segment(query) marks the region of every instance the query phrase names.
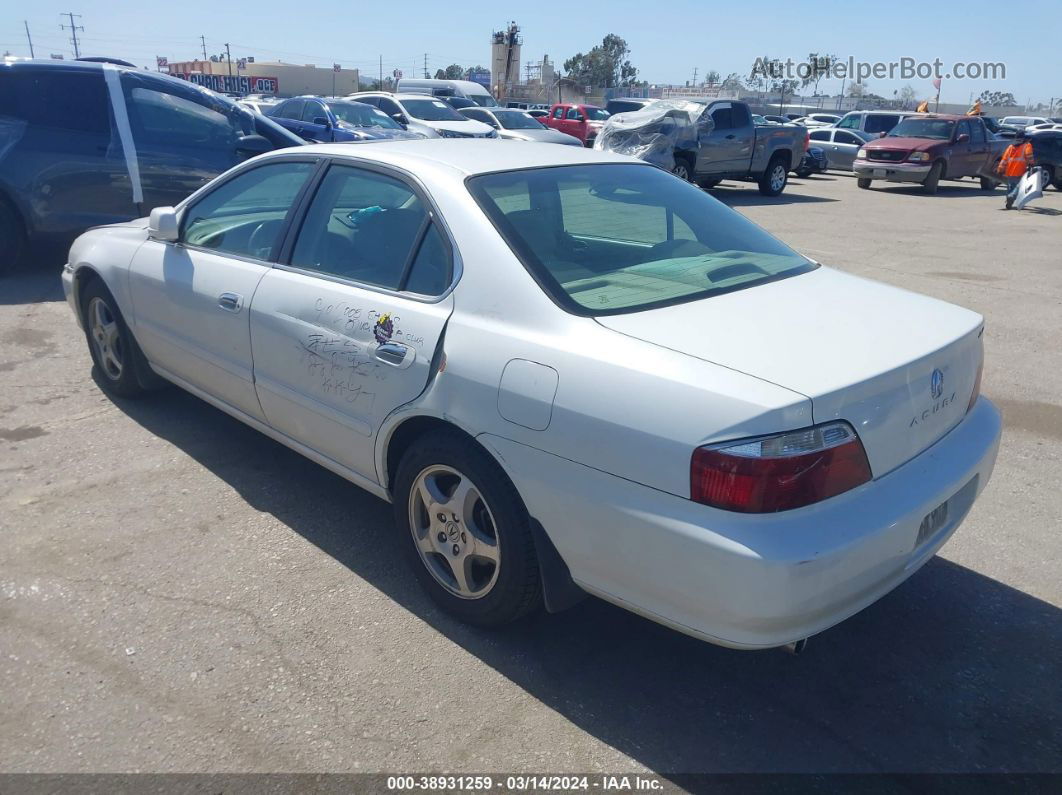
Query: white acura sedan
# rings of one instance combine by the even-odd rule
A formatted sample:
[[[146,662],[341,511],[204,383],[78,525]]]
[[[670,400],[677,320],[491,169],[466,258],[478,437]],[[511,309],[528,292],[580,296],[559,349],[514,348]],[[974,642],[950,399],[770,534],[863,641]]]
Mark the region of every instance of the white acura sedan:
[[[177,207],[156,209],[148,219],[91,230],[75,241],[63,277],[67,297],[85,332],[100,383],[116,397],[134,397],[165,381],[181,387],[393,504],[395,520],[417,577],[442,608],[471,623],[499,626],[541,605],[556,611],[587,591],[685,633],[736,648],[764,648],[800,641],[867,607],[919,569],[955,531],[992,473],[1001,427],[998,411],[980,392],[983,319],[971,311],[826,268],[798,254],[704,192],[648,164],[608,153],[542,144],[500,148],[495,141],[445,141],[306,146],[259,156],[215,179]]]

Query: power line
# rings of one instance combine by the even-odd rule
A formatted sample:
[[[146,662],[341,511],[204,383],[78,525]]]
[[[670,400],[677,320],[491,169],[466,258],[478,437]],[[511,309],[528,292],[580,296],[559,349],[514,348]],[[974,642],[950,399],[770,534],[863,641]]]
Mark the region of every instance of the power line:
[[[69,29],[71,30],[72,34],[71,42],[73,43],[75,59],[80,58],[79,46],[77,36],[77,30],[85,31],[84,27],[75,24],[74,17],[81,18],[82,15],[69,12],[64,13],[66,14],[61,14],[69,17],[70,21]],[[60,27],[62,30],[66,30],[67,26],[61,24]]]

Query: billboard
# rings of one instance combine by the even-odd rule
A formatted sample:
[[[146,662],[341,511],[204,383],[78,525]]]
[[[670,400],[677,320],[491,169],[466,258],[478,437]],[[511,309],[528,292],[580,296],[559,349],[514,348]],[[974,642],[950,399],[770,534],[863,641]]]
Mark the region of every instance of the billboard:
[[[487,70],[470,70],[468,78],[469,80],[480,84],[489,90],[491,87],[491,73]]]
[[[174,73],[175,76],[219,93],[244,94],[277,94],[279,90],[279,80],[275,77],[264,77],[240,75],[227,75],[192,73]]]

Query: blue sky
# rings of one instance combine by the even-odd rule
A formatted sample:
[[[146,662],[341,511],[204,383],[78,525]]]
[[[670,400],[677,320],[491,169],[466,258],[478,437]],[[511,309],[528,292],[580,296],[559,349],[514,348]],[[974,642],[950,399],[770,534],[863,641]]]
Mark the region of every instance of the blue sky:
[[[327,65],[336,62],[376,75],[381,54],[385,70],[421,68],[427,52],[430,72],[451,63],[489,65],[489,34],[515,18],[524,33],[523,62],[548,54],[557,64],[578,51],[586,51],[610,31],[626,38],[642,77],[651,81],[679,83],[708,71],[748,73],[757,55],[803,60],[809,51],[831,52],[869,62],[898,60],[905,56],[927,61],[1005,62],[1007,80],[945,80],[941,100],[962,102],[986,89],[1011,91],[1019,101],[1045,102],[1062,94],[1062,78],[1055,45],[1062,22],[1061,0],[1033,0],[1021,6],[974,0],[960,2],[848,1],[724,3],[698,1],[581,3],[546,0],[517,5],[451,2],[390,2],[346,0],[228,2],[79,0],[59,6],[46,2],[8,4],[0,20],[0,50],[28,55],[23,20],[28,20],[38,56],[61,52],[70,57],[68,33],[59,29],[63,10],[81,12],[83,54],[108,54],[151,66],[156,54],[183,61],[201,54],[199,35],[205,35],[208,52],[219,53],[229,41],[234,57],[252,55],[258,59]],[[921,97],[933,92],[928,80],[869,80],[869,90],[887,97],[909,81]],[[1009,33],[1007,18],[1026,21]],[[822,84],[822,90],[838,90],[840,81]]]

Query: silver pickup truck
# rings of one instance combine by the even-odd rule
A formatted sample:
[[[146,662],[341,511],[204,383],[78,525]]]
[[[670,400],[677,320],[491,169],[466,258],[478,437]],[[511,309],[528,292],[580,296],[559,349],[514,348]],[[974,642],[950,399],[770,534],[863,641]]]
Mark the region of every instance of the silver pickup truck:
[[[703,101],[664,100],[648,104],[642,111],[618,114],[607,121],[594,147],[632,155],[654,163],[706,188],[711,188],[725,178],[757,181],[761,195],[776,196],[784,191],[790,169],[800,162],[807,148],[808,132],[804,127],[796,125],[755,125],[748,105],[740,101],[716,100],[704,105]]]

